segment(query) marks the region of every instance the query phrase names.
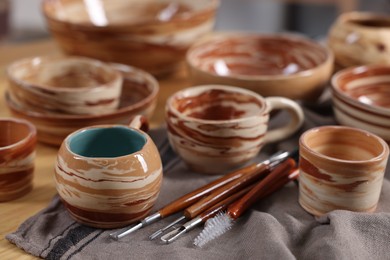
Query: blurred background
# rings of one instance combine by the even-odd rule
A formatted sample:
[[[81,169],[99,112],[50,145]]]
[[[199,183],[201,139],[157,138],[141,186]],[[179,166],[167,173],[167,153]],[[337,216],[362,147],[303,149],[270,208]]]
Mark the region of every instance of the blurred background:
[[[326,36],[327,30],[339,13],[354,10],[364,10],[385,13],[390,13],[390,0],[221,0],[221,4],[217,18],[216,30],[239,30],[243,31],[272,32],[293,31],[302,33],[313,38],[322,38]],[[41,0],[0,0],[0,35],[4,42],[13,44],[16,43],[36,40],[49,37],[48,31],[46,30],[40,7]]]

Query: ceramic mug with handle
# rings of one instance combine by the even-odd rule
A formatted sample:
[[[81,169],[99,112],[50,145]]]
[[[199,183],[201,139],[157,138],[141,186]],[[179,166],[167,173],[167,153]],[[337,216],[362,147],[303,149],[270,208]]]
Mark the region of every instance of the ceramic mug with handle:
[[[198,172],[213,174],[220,174],[244,164],[256,156],[264,144],[278,141],[291,135],[299,129],[303,122],[303,111],[295,101],[282,97],[269,97],[265,98],[254,92],[237,87],[221,85],[203,85],[184,89],[174,94],[168,99],[166,107],[166,118],[168,129],[168,138],[173,148],[192,169]],[[279,128],[268,130],[268,125],[270,113],[275,110],[285,110],[289,113],[290,121]]]

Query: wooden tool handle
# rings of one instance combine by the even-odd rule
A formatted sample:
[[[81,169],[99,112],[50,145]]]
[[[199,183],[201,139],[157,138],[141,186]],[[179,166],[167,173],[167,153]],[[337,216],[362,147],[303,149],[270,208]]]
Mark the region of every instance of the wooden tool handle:
[[[257,164],[253,164],[241,169],[232,172],[212,182],[189,193],[181,197],[162,208],[159,212],[162,218],[178,212],[184,209],[203,198],[205,196],[209,194],[219,188],[231,182],[240,178],[249,173],[257,171],[260,167],[262,169],[266,166],[262,163]]]
[[[209,209],[205,212],[200,214],[199,216],[201,217],[203,222],[204,222],[208,219],[213,217],[219,212],[224,210],[231,204],[243,196],[251,190],[256,184],[254,184],[249,186],[235,194],[222,201],[218,203],[214,206]],[[266,190],[263,195],[262,195],[258,198],[261,199],[273,193],[284,186],[284,185],[293,180],[297,179],[299,175],[299,171],[297,168],[293,168],[295,169],[292,169],[287,177],[279,179],[275,184],[265,189]]]
[[[240,199],[232,204],[228,208],[228,213],[231,218],[236,219],[241,216],[241,214],[251,206],[260,198],[267,192],[267,187],[271,187],[275,185],[278,181],[284,178],[288,178],[289,173],[292,169],[296,167],[296,163],[293,159],[289,158],[277,167],[267,176],[261,181],[257,184],[255,186],[252,190],[247,193]]]
[[[290,170],[289,174],[286,176],[281,177],[283,178],[276,180],[278,181],[269,187],[270,188],[265,189],[264,194],[260,196],[259,200],[260,199],[264,198],[278,190],[291,181],[296,180],[299,176],[299,169],[294,167],[294,168]]]
[[[262,177],[269,173],[269,169],[268,165],[263,164],[258,167],[252,171],[248,171],[248,173],[240,178],[233,181],[229,183],[224,186],[217,189],[191,206],[184,210],[184,214],[187,218],[191,219],[198,215],[202,212],[219,202],[240,190],[241,189],[258,180]]]
[[[202,219],[203,222],[210,218],[214,216],[220,211],[225,210],[228,206],[230,204],[240,198],[255,186],[255,184],[253,184],[243,189],[229,197],[216,204],[199,215]]]

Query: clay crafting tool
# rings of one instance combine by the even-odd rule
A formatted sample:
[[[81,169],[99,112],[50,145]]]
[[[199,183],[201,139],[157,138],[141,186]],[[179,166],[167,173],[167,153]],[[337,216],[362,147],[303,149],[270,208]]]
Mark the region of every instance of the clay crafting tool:
[[[206,211],[200,214],[200,215],[185,223],[179,227],[161,237],[161,240],[166,243],[170,243],[177,239],[183,234],[191,230],[195,227],[202,223],[202,220],[208,218],[213,217],[217,213],[227,208],[227,206],[247,193],[250,189],[254,187],[254,184],[247,187],[227,198],[220,202],[216,204]]]
[[[200,215],[188,222],[161,237],[162,241],[168,244],[176,240],[184,234],[188,232],[201,224],[206,222],[210,218],[214,217],[216,214],[221,212],[226,209],[231,202],[241,197],[248,192],[248,190],[252,189],[255,184],[253,184],[219,203],[214,206],[210,209],[205,212],[201,213]],[[290,174],[289,178],[284,178],[280,179],[273,185],[266,187],[266,191],[263,195],[258,198],[261,199],[271,194],[281,188],[287,183],[291,180],[295,179],[298,176],[296,171]]]
[[[209,195],[205,196],[197,202],[185,209],[182,215],[166,226],[158,230],[148,237],[152,240],[161,235],[167,230],[179,223],[185,220],[189,220],[194,218],[217,203],[237,192],[252,183],[253,183],[266,176],[272,168],[281,162],[282,160],[274,161],[267,165],[262,166],[263,170],[261,171],[259,166],[258,171],[249,172],[237,179],[232,181],[210,193]],[[297,154],[297,150],[289,153],[289,156],[294,156]]]
[[[161,229],[156,231],[149,237],[151,240],[155,238],[163,233],[171,227],[187,219],[188,220],[192,219],[197,216],[202,212],[213,206],[217,203],[227,198],[233,194],[236,193],[245,187],[258,180],[265,177],[273,167],[279,163],[279,160],[274,162],[260,165],[255,171],[249,171],[244,175],[237,179],[236,179],[213,191],[208,195],[200,199],[200,200],[184,210],[183,215],[176,219],[172,222],[166,226]]]
[[[250,165],[242,169],[240,169],[224,176],[179,198],[159,210],[155,213],[146,217],[137,224],[128,229],[120,231],[116,233],[111,233],[110,236],[113,239],[117,240],[141,228],[151,224],[161,219],[176,213],[186,208],[200,200],[205,196],[225,185],[242,177],[249,173],[269,171],[269,168],[271,164],[282,161],[286,158],[292,154],[289,152],[278,152],[270,157],[270,158],[260,163]]]
[[[228,206],[227,211],[207,220],[207,221],[203,230],[194,241],[194,245],[201,247],[210,241],[223,234],[231,228],[235,220],[239,218],[245,211],[268,192],[267,187],[271,187],[276,186],[279,181],[282,183],[286,183],[297,178],[299,173],[296,169],[296,162],[292,159],[288,159],[277,167],[253,188],[240,199]]]

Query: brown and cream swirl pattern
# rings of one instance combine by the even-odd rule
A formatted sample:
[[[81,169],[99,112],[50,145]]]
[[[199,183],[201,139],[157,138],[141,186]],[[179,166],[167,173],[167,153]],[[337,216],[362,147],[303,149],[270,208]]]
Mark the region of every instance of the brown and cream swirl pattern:
[[[240,76],[245,77],[290,75],[297,73],[302,73],[320,65],[327,59],[327,53],[319,46],[309,41],[303,41],[298,38],[283,36],[254,36],[256,35],[242,37],[238,34],[237,36],[213,41],[210,45],[209,41],[203,45],[199,45],[191,53],[191,60],[199,69],[223,76]]]
[[[9,93],[12,97],[14,101],[27,110],[35,110],[42,113],[75,114],[101,114],[115,111],[118,108],[123,81],[121,73],[110,66],[97,60],[80,57],[42,56],[19,60],[13,63],[8,67],[7,72],[9,84]]]
[[[334,210],[340,209],[361,212],[372,212],[376,209],[380,194],[384,175],[389,153],[388,145],[381,138],[368,132],[354,128],[337,126],[325,126],[309,130],[302,135],[300,141],[300,178],[300,189],[299,204],[310,213],[318,216]]]
[[[151,210],[159,194],[162,178],[162,166],[160,157],[156,147],[150,137],[145,135],[147,140],[141,150],[125,156],[102,158],[86,157],[78,155],[70,151],[65,140],[59,151],[55,167],[55,178],[57,190],[65,206],[73,218],[82,223],[90,226],[102,228],[110,228],[121,227],[145,217]]]
[[[184,59],[185,54],[190,45],[195,41],[212,30],[215,22],[215,14],[219,4],[219,0],[200,0],[196,1],[182,0],[159,1],[155,0],[102,0],[98,1],[68,0],[44,0],[43,5],[43,11],[49,29],[63,50],[69,54],[91,57],[101,60],[126,64],[142,68],[155,75],[162,75],[173,71]]]
[[[9,90],[5,94],[5,101],[13,116],[31,121],[37,127],[38,133],[38,141],[53,145],[60,146],[67,135],[81,128],[88,126],[107,124],[128,124],[131,119],[137,115],[143,115],[150,118],[153,113],[156,106],[159,89],[159,84],[153,76],[146,72],[129,66],[117,64],[111,65],[123,75],[123,85],[118,109],[113,112],[107,112],[100,114],[78,114],[80,115],[73,114],[57,113],[45,111],[41,111],[37,109],[27,109],[14,99]]]
[[[210,173],[222,173],[224,170],[233,168],[239,164],[247,161],[259,152],[264,143],[264,138],[268,123],[269,114],[267,110],[267,104],[263,101],[250,95],[246,94],[245,90],[238,92],[215,86],[211,89],[207,91],[207,86],[194,88],[194,92],[189,95],[185,93],[171,97],[167,104],[166,116],[169,140],[174,148],[188,165],[198,171]]]
[[[175,93],[168,100],[166,104],[166,119],[168,130],[168,138],[173,148],[192,169],[198,172],[212,174],[222,174],[239,167],[255,157],[266,142],[274,142],[284,139],[296,132],[303,123],[303,111],[297,103],[284,97],[270,97],[264,98],[256,93],[242,88],[223,85],[202,85],[185,89]],[[267,131],[270,113],[274,110],[287,110],[289,117],[285,124]]]
[[[265,97],[278,96],[294,99],[313,101],[321,95],[331,75],[333,68],[333,55],[328,48],[308,38],[292,34],[266,34],[219,32],[199,41],[192,46],[187,53],[186,59],[189,70],[190,77],[194,85],[217,84],[235,86],[251,90]]]
[[[334,75],[332,79],[333,106],[336,118],[340,124],[362,128],[380,136],[390,142],[390,66],[386,65],[370,65],[368,66],[356,67],[345,69]]]
[[[12,200],[20,197],[31,191],[33,187],[33,178],[35,154],[36,134],[36,129],[32,124],[24,120],[5,118],[1,118],[0,121],[0,202]]]

